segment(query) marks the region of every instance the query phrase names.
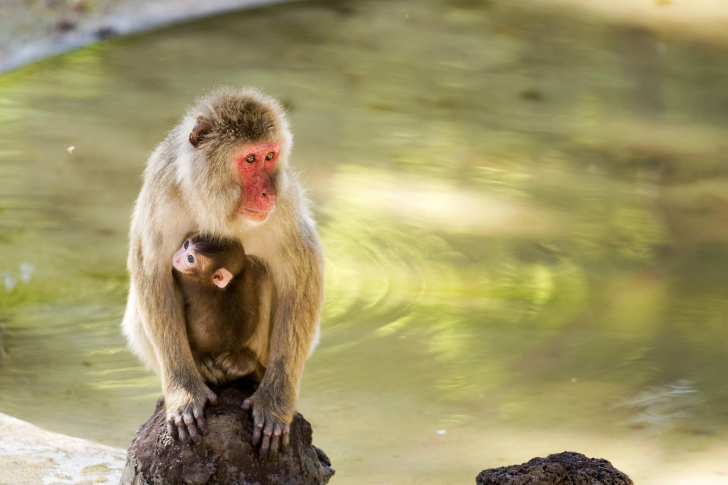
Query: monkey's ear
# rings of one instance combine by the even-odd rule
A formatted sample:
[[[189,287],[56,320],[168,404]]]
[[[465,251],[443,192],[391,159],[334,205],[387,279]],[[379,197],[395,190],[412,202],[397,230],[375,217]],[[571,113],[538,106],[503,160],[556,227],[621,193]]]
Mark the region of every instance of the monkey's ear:
[[[190,133],[189,137],[189,141],[191,145],[197,148],[206,141],[206,136],[213,130],[214,126],[212,121],[208,119],[203,116],[198,116],[196,123]]]
[[[212,278],[214,284],[220,288],[225,288],[233,277],[232,273],[223,267],[215,271]]]

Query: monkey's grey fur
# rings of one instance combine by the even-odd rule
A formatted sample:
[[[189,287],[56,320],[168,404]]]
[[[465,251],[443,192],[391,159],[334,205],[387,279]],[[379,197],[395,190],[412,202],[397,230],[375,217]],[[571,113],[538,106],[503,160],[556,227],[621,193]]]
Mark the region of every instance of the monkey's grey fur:
[[[268,304],[271,309],[271,330],[269,348],[269,364],[259,388],[246,404],[251,408],[258,437],[262,435],[261,454],[276,450],[281,440],[285,442],[294,408],[304,363],[317,338],[319,317],[323,299],[323,260],[321,248],[303,189],[288,163],[292,139],[284,109],[276,100],[252,88],[222,88],[200,99],[151,155],[144,173],[144,183],[134,209],[131,226],[128,266],[131,276],[129,297],[122,326],[132,348],[161,377],[170,431],[184,440],[199,441],[199,432],[204,433],[203,406],[217,398],[204,382],[194,362],[185,328],[182,298],[172,276],[172,256],[190,231],[238,239],[247,253],[262,262],[273,285],[273,297]],[[232,163],[233,154],[245,144],[280,142],[280,154],[271,180],[276,192],[276,207],[262,223],[241,217],[238,211],[243,185]],[[198,122],[203,124],[196,141],[190,138]]]

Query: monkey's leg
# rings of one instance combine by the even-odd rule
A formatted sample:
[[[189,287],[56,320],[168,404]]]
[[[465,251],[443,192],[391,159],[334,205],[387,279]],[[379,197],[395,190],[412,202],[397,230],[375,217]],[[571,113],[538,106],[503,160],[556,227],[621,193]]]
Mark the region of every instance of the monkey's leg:
[[[187,336],[183,313],[183,306],[181,298],[174,286],[171,270],[150,275],[139,271],[133,280],[136,291],[135,299],[139,304],[139,312],[146,333],[154,348],[160,367],[160,376],[162,380],[168,431],[173,438],[177,437],[185,443],[193,442],[197,444],[201,441],[201,434],[207,433],[203,411],[206,401],[215,404],[217,397],[204,383],[194,361]]]
[[[159,375],[160,371],[159,365],[157,361],[155,351],[144,329],[138,310],[138,305],[135,296],[135,290],[132,283],[130,287],[126,309],[122,322],[122,330],[133,352],[152,370]]]
[[[243,409],[252,409],[254,425],[253,444],[260,442],[260,455],[275,454],[281,444],[285,449],[289,440],[290,426],[295,410],[295,402],[305,361],[316,336],[323,296],[323,260],[316,236],[311,227],[302,227],[306,237],[301,236],[300,240],[309,242],[308,246],[300,249],[293,259],[286,261],[298,281],[288,283],[274,278],[277,289],[275,307],[270,338],[270,354],[268,367],[257,391],[243,403]]]

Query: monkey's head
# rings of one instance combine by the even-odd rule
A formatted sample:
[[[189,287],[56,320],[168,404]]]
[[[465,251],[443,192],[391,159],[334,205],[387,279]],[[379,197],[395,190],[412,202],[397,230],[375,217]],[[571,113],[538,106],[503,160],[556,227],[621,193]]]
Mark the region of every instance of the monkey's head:
[[[222,289],[226,288],[232,279],[243,271],[245,260],[245,255],[243,247],[237,240],[217,238],[193,233],[188,236],[180,248],[173,256],[173,267],[181,274],[183,279],[187,281],[192,281],[203,287],[210,287],[215,286]]]
[[[186,148],[182,150],[178,168],[178,176],[183,180],[183,184],[190,192],[188,199],[202,201],[206,206],[198,208],[207,219],[218,214],[227,218],[241,217],[248,221],[263,222],[276,207],[276,196],[285,190],[287,159],[292,139],[284,109],[276,100],[252,88],[237,90],[230,88],[221,88],[201,100],[188,114],[180,136],[186,136]]]

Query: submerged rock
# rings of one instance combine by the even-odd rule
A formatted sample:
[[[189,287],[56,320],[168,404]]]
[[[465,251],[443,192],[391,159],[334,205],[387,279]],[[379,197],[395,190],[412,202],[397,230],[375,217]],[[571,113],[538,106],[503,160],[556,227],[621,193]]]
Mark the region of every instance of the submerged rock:
[[[272,458],[260,459],[252,442],[252,420],[249,412],[241,409],[242,402],[255,391],[254,384],[244,381],[237,381],[215,390],[218,395],[218,404],[206,406],[205,417],[208,431],[199,445],[186,445],[171,439],[166,430],[165,415],[161,397],[153,416],[138,430],[129,450],[126,465],[120,485],[269,485],[313,485],[326,484],[334,473],[331,463],[324,452],[312,445],[312,426],[298,413],[291,424],[289,448]]]
[[[482,471],[476,479],[476,485],[621,485],[633,485],[633,481],[625,474],[614,468],[609,461],[602,459],[591,459],[582,454],[571,452],[563,452],[558,454],[552,454],[545,458],[535,458],[524,464],[490,469]]]

